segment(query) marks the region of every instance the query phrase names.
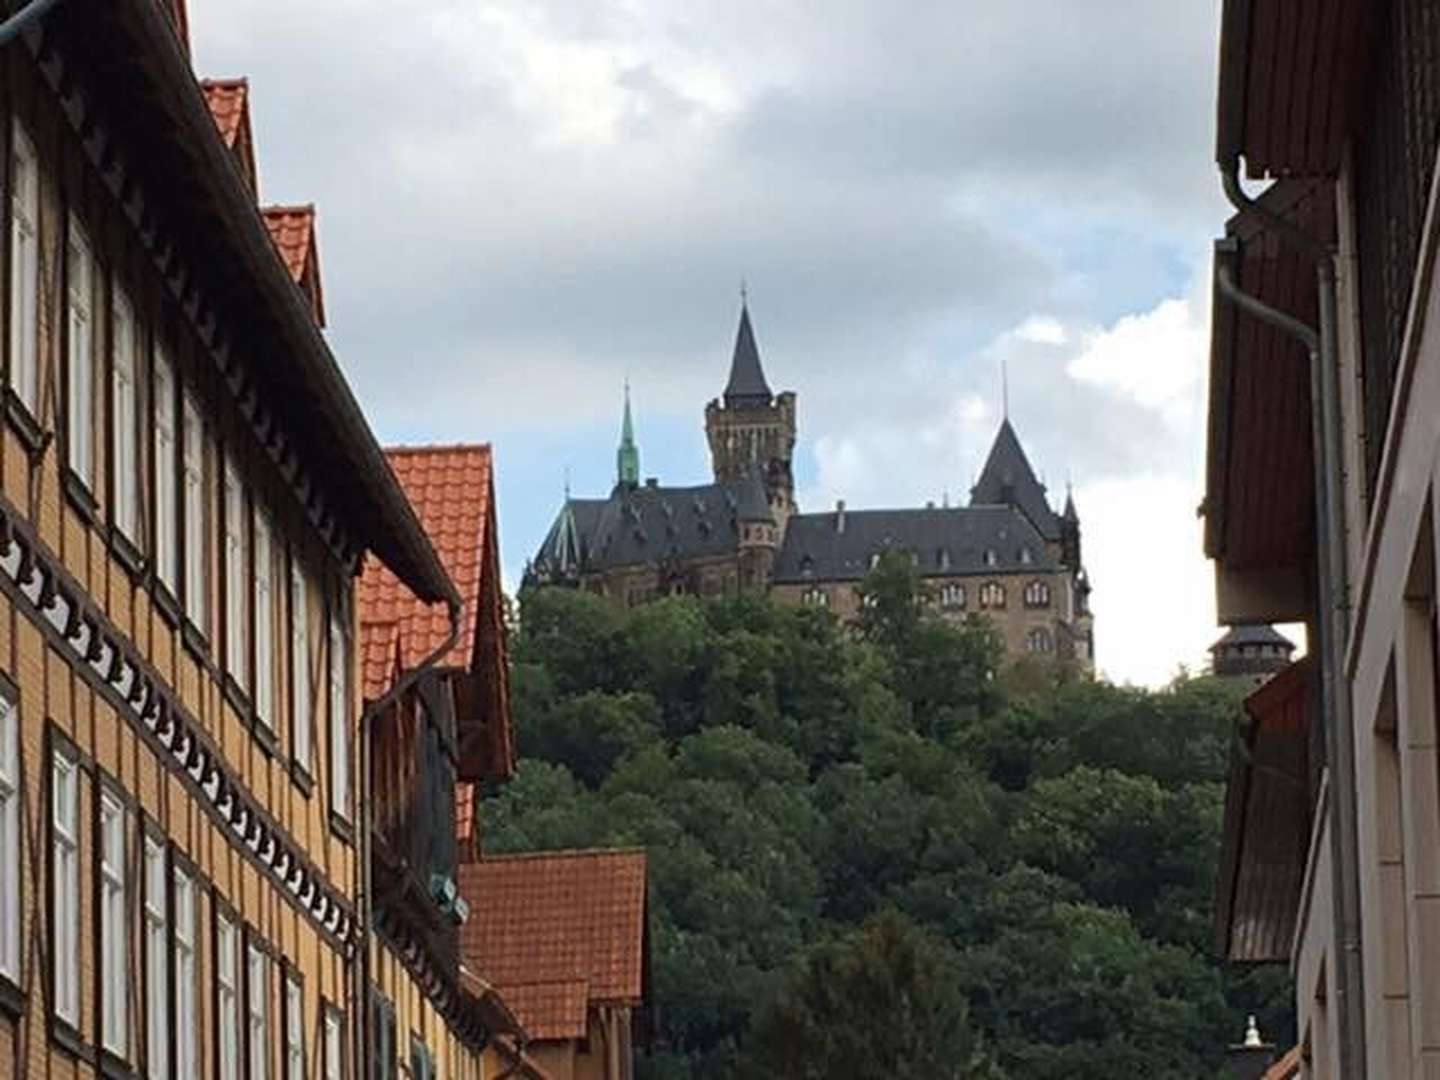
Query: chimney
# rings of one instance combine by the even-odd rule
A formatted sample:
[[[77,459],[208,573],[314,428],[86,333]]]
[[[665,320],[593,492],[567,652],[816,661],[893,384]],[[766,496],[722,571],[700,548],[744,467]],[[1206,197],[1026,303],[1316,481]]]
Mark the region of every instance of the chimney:
[[[845,530],[846,520],[846,504],[844,500],[838,500],[836,504],[836,530],[837,534],[843,534]]]

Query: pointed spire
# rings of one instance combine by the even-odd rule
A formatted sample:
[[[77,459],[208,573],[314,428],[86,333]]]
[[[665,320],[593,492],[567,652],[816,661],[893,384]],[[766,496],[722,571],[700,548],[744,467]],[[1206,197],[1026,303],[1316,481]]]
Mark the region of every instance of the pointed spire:
[[[1007,417],[1002,422],[979,478],[971,492],[971,505],[1009,505],[1019,508],[1044,537],[1055,540],[1059,534],[1059,524],[1046,496],[1044,487],[1034,472],[1011,424]]]
[[[732,365],[724,397],[727,406],[769,406],[773,396],[764,375],[748,309],[748,297],[742,284],[742,305],[740,322],[732,358]]]
[[[635,441],[628,379],[625,384],[621,441],[617,451],[617,482],[618,486],[634,488],[639,486],[640,461],[638,448]]]
[[[1073,485],[1067,481],[1067,493],[1062,515],[1063,519],[1069,522],[1078,522],[1078,515],[1073,496]]]

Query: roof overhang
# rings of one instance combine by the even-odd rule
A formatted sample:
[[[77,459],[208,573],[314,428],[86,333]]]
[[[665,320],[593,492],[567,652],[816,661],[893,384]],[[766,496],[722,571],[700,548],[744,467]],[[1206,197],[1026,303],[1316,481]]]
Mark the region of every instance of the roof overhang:
[[[302,294],[277,255],[239,164],[224,144],[167,10],[151,0],[115,0],[106,4],[61,4],[44,23],[43,58],[53,40],[87,82],[107,126],[149,188],[165,192],[164,225],[216,304],[231,335],[231,351],[244,357],[267,404],[273,408],[318,475],[334,480],[328,492],[352,536],[379,556],[422,600],[457,602],[455,590],[389,467]]]
[[[1226,798],[1214,922],[1216,952],[1227,961],[1246,963],[1281,962],[1290,957],[1310,844],[1312,797],[1312,718],[1317,716],[1318,679],[1314,661],[1308,658],[1295,662],[1255,691],[1244,703],[1249,722],[1233,748]]]
[[[1243,291],[1313,326],[1318,318],[1317,276],[1306,256],[1245,216],[1227,222],[1226,236],[1215,244],[1210,371],[1205,539],[1205,554],[1216,561],[1221,585],[1221,622],[1303,620],[1308,600],[1304,586],[1315,547],[1313,503],[1314,482],[1310,360],[1305,346],[1287,333],[1238,308],[1218,285],[1221,272],[1226,270]],[[1263,204],[1326,243],[1334,237],[1333,184],[1287,180],[1273,185],[1259,198]],[[1253,595],[1257,585],[1266,596],[1258,605],[1240,597]]]
[[[1303,4],[1290,0],[1224,0],[1222,20],[1217,121],[1217,159],[1223,163],[1244,159],[1249,177],[1332,176],[1338,171],[1358,99],[1364,88],[1373,13],[1383,5],[1357,0],[1329,0]]]

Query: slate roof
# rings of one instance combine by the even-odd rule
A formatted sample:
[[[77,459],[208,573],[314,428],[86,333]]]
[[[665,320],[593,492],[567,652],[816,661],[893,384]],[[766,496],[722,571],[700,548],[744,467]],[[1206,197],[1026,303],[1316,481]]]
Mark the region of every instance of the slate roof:
[[[765,488],[758,476],[691,487],[640,486],[635,488],[617,487],[608,499],[570,499],[563,507],[534,560],[537,571],[559,572],[574,555],[568,548],[571,536],[578,545],[581,568],[590,571],[675,559],[683,560],[735,553],[739,539],[739,522],[773,522]]]
[[[460,930],[464,963],[493,982],[531,1037],[582,1037],[586,1012],[591,1004],[642,1005],[648,993],[647,932],[647,862],[643,850],[584,850],[493,856],[460,867],[459,891],[471,904],[471,917]],[[584,987],[584,1006],[578,1000]]]
[[[1002,423],[979,478],[971,493],[971,506],[990,505],[1016,505],[1027,515],[1034,526],[1048,539],[1058,539],[1061,534],[1060,522],[1050,505],[1043,486],[1037,478],[1007,417]]]
[[[981,575],[1055,571],[1059,566],[1046,550],[1044,539],[1025,514],[1009,506],[973,506],[969,507],[884,510],[845,510],[843,532],[836,512],[792,516],[773,571],[776,583],[800,583],[812,580],[860,581],[868,574],[874,554],[891,549],[914,553],[921,576]],[[994,565],[986,563],[986,552],[994,552]]]
[[[275,246],[293,281],[305,291],[310,300],[316,321],[321,327],[325,325],[323,292],[320,281],[315,210],[313,205],[297,206],[271,206],[262,208],[262,214]]]
[[[1209,648],[1212,653],[1224,648],[1248,645],[1278,645],[1292,651],[1296,648],[1295,644],[1268,624],[1243,624],[1232,627],[1217,641]]]
[[[741,317],[732,358],[732,365],[724,396],[727,405],[769,405],[773,395],[764,375],[747,305],[742,303]]]

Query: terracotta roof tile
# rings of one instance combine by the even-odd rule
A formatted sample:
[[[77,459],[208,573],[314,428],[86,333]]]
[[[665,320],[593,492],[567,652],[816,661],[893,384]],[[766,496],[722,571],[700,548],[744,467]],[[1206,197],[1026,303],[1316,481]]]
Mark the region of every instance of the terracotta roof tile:
[[[258,191],[258,178],[255,160],[249,106],[249,83],[245,78],[207,79],[201,81],[201,86],[213,118],[224,143],[235,157],[252,193]]]
[[[399,628],[395,622],[382,623],[370,622],[361,624],[360,647],[361,674],[364,697],[368,700],[377,700],[391,686],[400,669]]]
[[[586,1034],[589,997],[589,985],[584,979],[553,983],[533,983],[499,987],[500,994],[530,1038],[539,1041],[583,1038]]]
[[[463,848],[473,848],[476,838],[476,810],[475,785],[471,782],[457,781],[455,793],[455,827],[457,844],[462,848],[461,860],[466,861]]]
[[[492,485],[492,453],[488,444],[461,446],[387,449],[386,456],[461,597],[467,616],[458,642],[443,664],[467,669],[474,652],[486,530],[489,522]],[[412,666],[440,645],[449,634],[449,620],[444,605],[423,605],[380,561],[367,558],[359,589],[361,621],[396,622],[401,626],[405,666]]]
[[[1296,1080],[1301,1075],[1302,1057],[1301,1048],[1297,1046],[1291,1050],[1265,1072],[1260,1080]]]
[[[323,293],[320,286],[318,247],[316,240],[316,213],[313,205],[298,206],[265,206],[261,211],[275,246],[293,281],[309,295],[316,320],[322,327],[325,323]]]
[[[527,1031],[564,1023],[565,995],[558,992],[545,999],[554,1010],[534,1017],[517,1005],[511,988],[586,982],[589,1003],[640,1005],[646,996],[647,864],[643,850],[590,850],[489,857],[460,867],[460,891],[471,904],[471,917],[460,932],[465,962],[495,984],[512,1004]]]

